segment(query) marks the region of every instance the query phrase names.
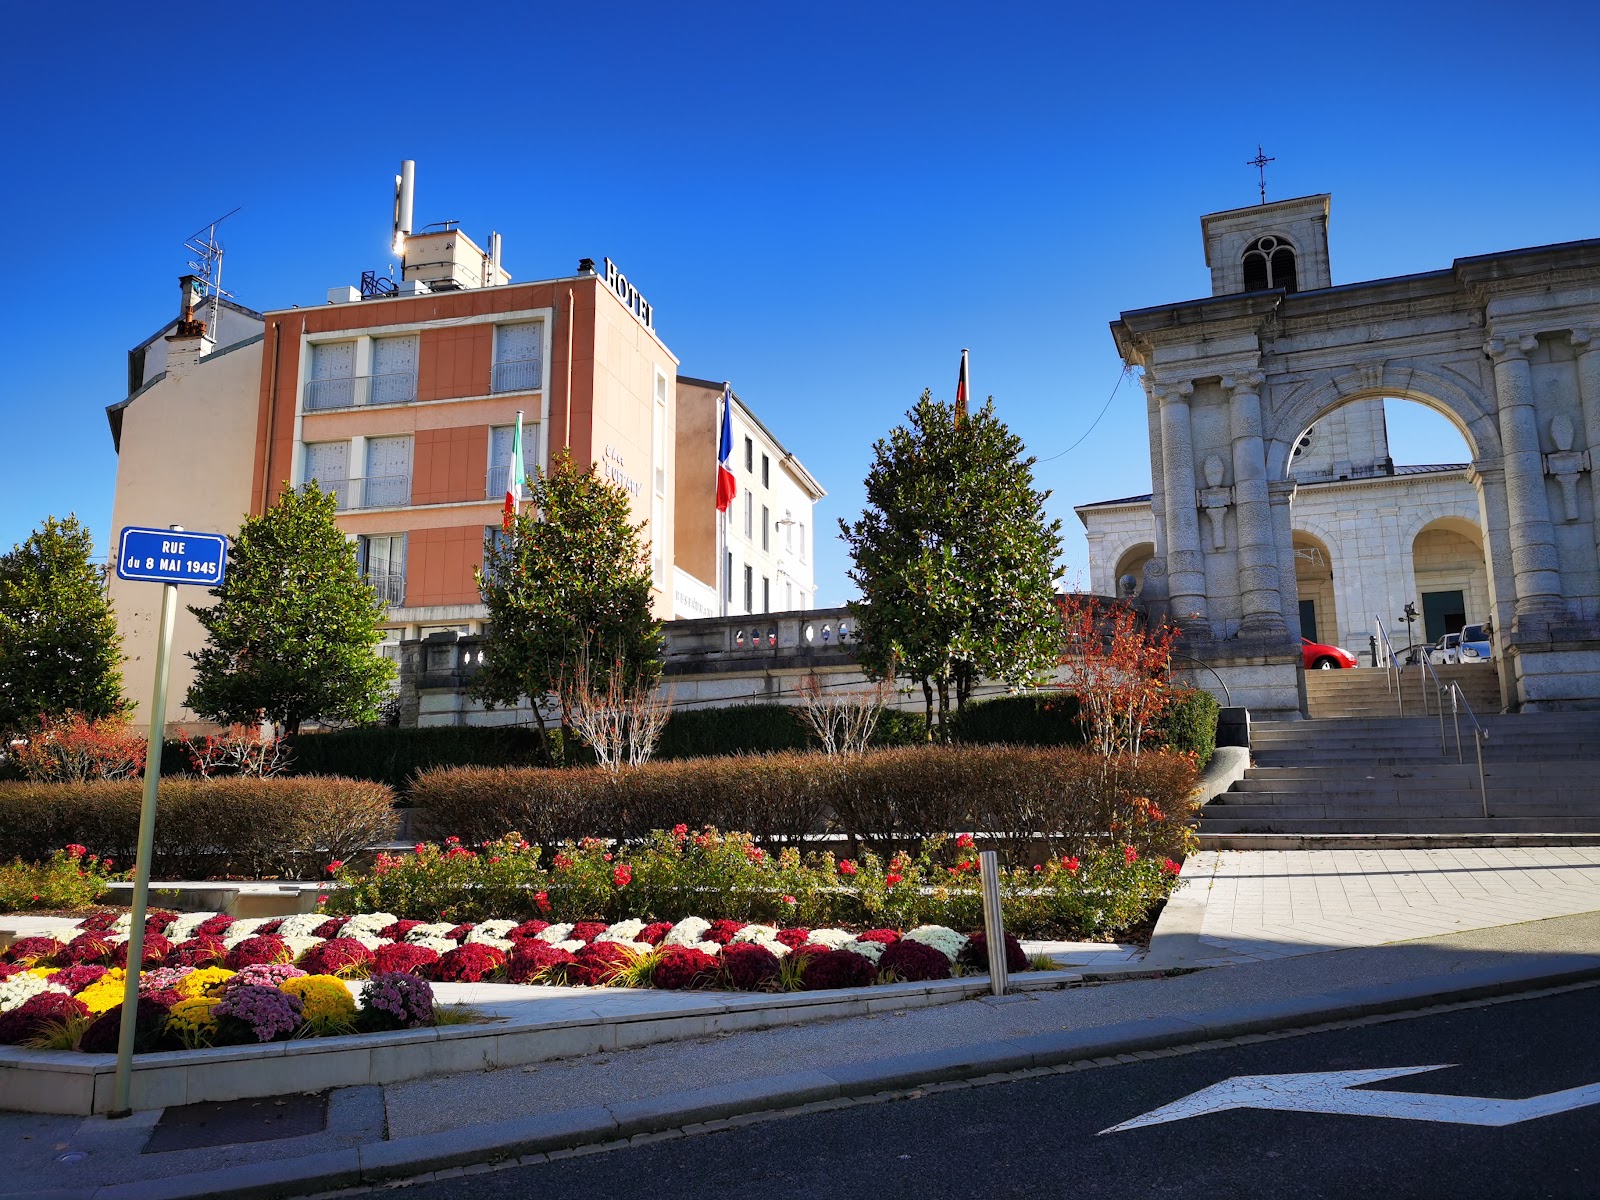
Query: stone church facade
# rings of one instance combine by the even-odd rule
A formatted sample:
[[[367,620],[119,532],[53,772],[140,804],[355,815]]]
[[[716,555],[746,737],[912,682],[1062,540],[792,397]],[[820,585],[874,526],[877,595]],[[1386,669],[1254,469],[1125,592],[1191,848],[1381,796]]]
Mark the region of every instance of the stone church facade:
[[[1092,590],[1111,593],[1128,574],[1153,617],[1170,616],[1184,628],[1183,647],[1226,679],[1235,698],[1263,715],[1295,711],[1301,632],[1364,653],[1377,616],[1390,626],[1407,601],[1418,603],[1433,631],[1489,619],[1507,707],[1600,706],[1600,470],[1600,328],[1600,239],[1460,259],[1442,271],[1333,286],[1328,251],[1329,197],[1321,194],[1218,213],[1201,218],[1213,296],[1124,312],[1111,328],[1120,354],[1140,375],[1146,394],[1153,484],[1151,494],[1079,507],[1089,534]],[[1471,462],[1396,469],[1389,457],[1382,407],[1386,397],[1418,401],[1447,416],[1467,441]]]

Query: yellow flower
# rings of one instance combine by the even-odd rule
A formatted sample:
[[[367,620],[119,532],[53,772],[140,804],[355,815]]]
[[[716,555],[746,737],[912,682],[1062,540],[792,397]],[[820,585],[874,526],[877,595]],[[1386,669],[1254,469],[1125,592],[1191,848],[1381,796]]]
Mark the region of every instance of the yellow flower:
[[[336,977],[325,975],[309,975],[284,980],[279,986],[280,991],[300,997],[303,1004],[302,1017],[307,1022],[329,1021],[338,1022],[352,1022],[356,1015],[356,1004],[346,984]]]
[[[190,1047],[210,1045],[217,1031],[217,1021],[214,1015],[214,1008],[218,1001],[212,997],[199,996],[180,1000],[172,1007],[167,1020],[167,1030]]]
[[[125,985],[123,979],[112,979],[108,973],[77,994],[77,999],[85,1005],[91,1013],[98,1015],[104,1013],[122,1004]]]
[[[185,998],[205,997],[216,998],[226,983],[235,973],[224,968],[216,967],[208,967],[195,970],[178,982],[174,989]]]

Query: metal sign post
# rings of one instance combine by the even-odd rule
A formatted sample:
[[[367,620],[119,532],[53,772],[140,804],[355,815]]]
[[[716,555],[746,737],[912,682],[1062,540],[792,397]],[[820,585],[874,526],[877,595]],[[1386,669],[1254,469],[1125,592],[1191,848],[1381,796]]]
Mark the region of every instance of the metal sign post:
[[[982,851],[978,856],[979,860],[986,944],[992,996],[1005,996],[1008,982],[1007,959],[1000,890],[997,855],[995,851]]]
[[[221,535],[185,533],[179,525],[165,530],[128,527],[122,531],[116,569],[120,578],[163,583],[163,589],[140,818],[133,899],[127,945],[126,972],[112,1104],[108,1117],[125,1117],[131,1114],[131,1075],[143,950],[169,676],[170,658],[179,584],[220,585],[226,568],[227,539]]]

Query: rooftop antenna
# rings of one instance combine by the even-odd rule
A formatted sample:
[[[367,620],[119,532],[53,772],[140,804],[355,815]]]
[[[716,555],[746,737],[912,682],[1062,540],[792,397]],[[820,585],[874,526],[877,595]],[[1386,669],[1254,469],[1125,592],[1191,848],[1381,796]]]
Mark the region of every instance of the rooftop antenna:
[[[1248,161],[1245,165],[1257,167],[1259,174],[1260,204],[1264,205],[1266,201],[1265,182],[1265,165],[1275,161],[1275,157],[1265,156],[1261,144],[1258,143],[1258,155],[1253,159]]]
[[[224,221],[241,210],[242,205],[212,221],[183,242],[184,248],[195,256],[187,264],[201,282],[203,294],[209,297],[211,314],[210,328],[213,337],[218,336],[221,298],[232,296],[221,287],[224,248],[216,238],[217,227]]]

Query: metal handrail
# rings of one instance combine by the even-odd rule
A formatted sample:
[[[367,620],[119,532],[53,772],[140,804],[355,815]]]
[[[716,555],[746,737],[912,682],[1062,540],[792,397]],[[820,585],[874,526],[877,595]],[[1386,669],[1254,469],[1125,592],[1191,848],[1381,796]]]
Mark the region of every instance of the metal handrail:
[[[1398,716],[1404,716],[1403,691],[1400,685],[1399,669],[1396,664],[1395,653],[1381,617],[1374,615],[1377,636],[1385,648],[1384,660],[1386,681],[1386,689],[1396,694],[1398,703]]]
[[[1453,718],[1455,722],[1458,759],[1458,764],[1462,763],[1458,705],[1465,707],[1473,725],[1473,734],[1479,777],[1482,808],[1485,819],[1489,818],[1489,812],[1482,752],[1483,743],[1489,738],[1489,731],[1484,728],[1476,716],[1458,682],[1452,681],[1450,690]]]
[[[1445,695],[1450,697],[1459,765],[1464,765],[1459,722],[1459,708],[1464,706],[1472,723],[1483,816],[1488,819],[1489,811],[1482,747],[1490,735],[1476,716],[1458,682],[1452,680],[1448,687],[1441,682],[1424,647],[1420,662],[1424,715],[1427,715],[1426,680],[1431,678],[1439,704],[1441,749],[1441,757],[1448,754],[1443,708]],[[1381,618],[1374,616],[1377,632],[1386,650],[1386,682],[1388,669],[1394,669],[1396,683],[1394,689],[1397,695],[1400,715],[1404,716],[1403,699],[1403,668],[1395,666],[1395,655]]]
[[[414,370],[361,376],[346,376],[311,379],[306,382],[304,410],[308,412],[336,410],[356,407],[411,403],[417,398],[417,374]]]

